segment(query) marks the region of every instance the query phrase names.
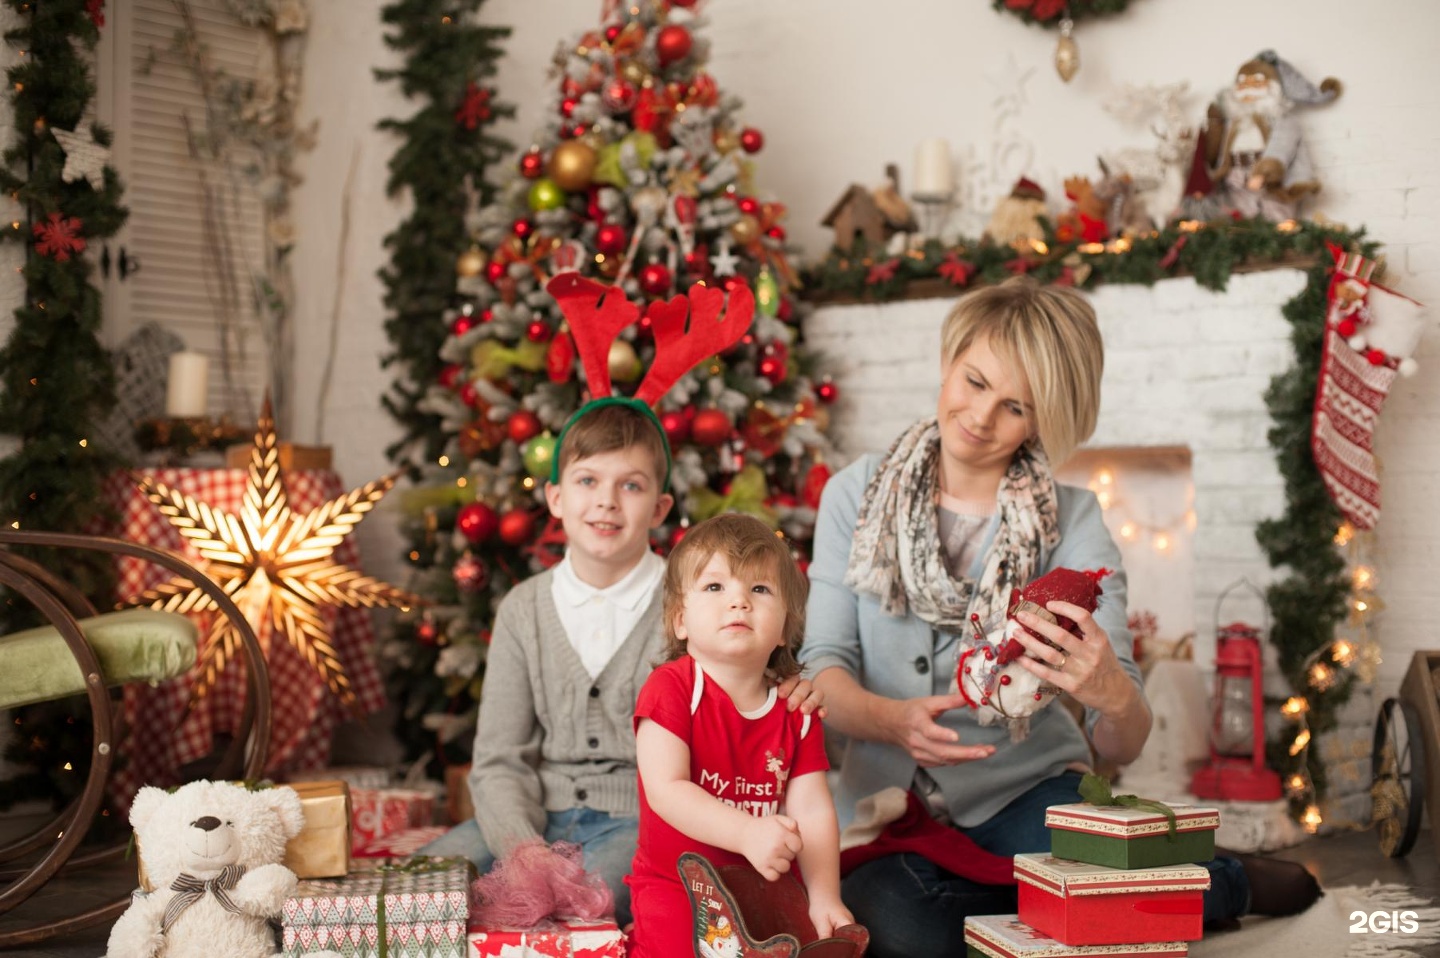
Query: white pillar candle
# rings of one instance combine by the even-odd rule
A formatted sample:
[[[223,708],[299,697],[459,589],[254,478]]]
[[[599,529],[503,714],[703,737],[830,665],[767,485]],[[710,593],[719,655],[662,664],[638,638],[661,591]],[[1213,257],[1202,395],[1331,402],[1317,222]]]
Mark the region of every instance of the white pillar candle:
[[[916,151],[912,195],[941,198],[950,196],[954,191],[955,185],[948,141],[938,138],[922,141]]]
[[[166,398],[166,416],[170,418],[200,418],[206,416],[208,391],[208,357],[199,353],[182,351],[172,354],[169,358]]]

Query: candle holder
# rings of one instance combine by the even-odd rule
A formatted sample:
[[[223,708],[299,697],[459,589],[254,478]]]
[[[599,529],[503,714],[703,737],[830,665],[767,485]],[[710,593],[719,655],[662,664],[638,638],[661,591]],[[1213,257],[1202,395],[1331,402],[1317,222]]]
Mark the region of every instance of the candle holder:
[[[953,203],[954,191],[945,193],[925,192],[912,193],[911,198],[916,210],[922,239],[926,241],[938,239],[948,219]]]

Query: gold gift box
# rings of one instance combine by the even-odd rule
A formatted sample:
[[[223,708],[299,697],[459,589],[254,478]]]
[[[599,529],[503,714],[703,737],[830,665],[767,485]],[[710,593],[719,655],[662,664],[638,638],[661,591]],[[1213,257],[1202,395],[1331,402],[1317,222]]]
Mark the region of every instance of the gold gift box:
[[[298,782],[287,786],[295,791],[301,798],[304,822],[301,832],[288,842],[283,863],[301,879],[342,877],[349,873],[351,857],[351,810],[348,783],[337,781]],[[145,871],[143,854],[137,834],[136,845],[140,889],[146,893],[154,890]]]

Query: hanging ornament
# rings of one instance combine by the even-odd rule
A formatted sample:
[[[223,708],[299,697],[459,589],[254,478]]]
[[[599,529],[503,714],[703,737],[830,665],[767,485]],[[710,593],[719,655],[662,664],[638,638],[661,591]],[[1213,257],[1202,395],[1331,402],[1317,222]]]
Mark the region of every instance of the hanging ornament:
[[[478,544],[490,538],[498,529],[498,516],[490,506],[482,502],[476,501],[461,507],[456,516],[456,526],[466,540],[473,544]]]
[[[458,381],[464,367],[460,364],[456,363],[452,363],[444,366],[437,377],[437,382],[442,388],[453,389]]]
[[[472,278],[478,276],[486,267],[488,260],[487,254],[477,245],[473,244],[457,258],[456,267],[456,275],[461,278]]]
[[[478,417],[462,426],[456,437],[457,445],[462,455],[469,459],[474,459],[494,451],[504,440],[506,433],[505,424],[489,419],[488,412],[482,411]]]
[[[616,77],[605,85],[602,95],[602,100],[605,106],[614,113],[623,113],[632,109],[635,104],[638,94],[636,86],[623,77]]]
[[[667,65],[682,59],[690,53],[693,43],[690,32],[683,26],[672,24],[664,27],[657,33],[655,47],[657,55],[662,65]]]
[[[86,248],[86,241],[81,234],[83,223],[79,217],[65,216],[58,212],[50,212],[46,221],[38,222],[33,225],[32,232],[37,238],[35,249],[38,255],[53,257],[56,262],[67,262],[73,253],[83,252]]]
[[[817,461],[808,471],[804,480],[801,491],[801,501],[808,507],[812,509],[818,509],[820,505],[821,495],[832,474],[830,468],[822,461]]]
[[[528,219],[521,218],[515,220],[512,225],[512,231],[517,238],[523,241],[528,239],[534,232],[535,228],[534,224]]]
[[[791,300],[781,297],[776,314],[776,318],[783,322],[789,322],[793,316],[794,308]]]
[[[817,398],[823,403],[827,404],[833,404],[838,397],[838,388],[829,377],[825,377],[816,389]]]
[[[662,296],[670,290],[672,282],[672,276],[670,270],[661,263],[649,263],[640,270],[637,277],[641,289],[648,294],[654,296]]]
[[[426,646],[434,646],[439,636],[439,629],[435,622],[428,617],[416,625],[415,634],[417,641]]]
[[[780,294],[778,284],[772,272],[767,268],[762,268],[756,279],[754,291],[758,311],[767,316],[776,317],[778,313],[780,304]]]
[[[728,440],[733,432],[733,426],[727,415],[719,409],[707,408],[697,412],[691,427],[692,435],[695,442],[705,446],[718,447]]]
[[[1069,83],[1078,70],[1080,62],[1078,48],[1072,36],[1073,22],[1067,15],[1060,23],[1060,34],[1055,54],[1055,66],[1062,81]]]
[[[617,339],[611,345],[608,353],[607,364],[612,381],[630,384],[639,378],[641,371],[641,363],[632,345],[627,340]]]
[[[519,163],[519,170],[526,179],[537,179],[542,176],[545,166],[545,161],[542,153],[537,149],[532,149],[521,156]]]
[[[477,321],[473,314],[469,313],[462,313],[453,320],[450,327],[450,332],[452,336],[459,337],[464,335],[477,325]]]
[[[684,261],[688,272],[696,279],[703,279],[707,277],[710,271],[709,247],[703,243],[698,245],[684,256]]]
[[[457,559],[452,569],[452,576],[456,586],[461,592],[470,593],[477,593],[484,589],[489,580],[488,570],[482,561],[467,551]]]
[[[737,209],[743,214],[752,216],[756,216],[761,213],[762,207],[760,201],[753,197],[749,196],[745,196],[736,201]]]
[[[549,178],[543,178],[536,181],[529,191],[528,202],[530,209],[537,212],[559,208],[565,201],[565,193],[557,182]]]
[[[524,509],[515,509],[506,513],[501,517],[499,527],[499,537],[506,543],[512,546],[520,546],[528,542],[534,534],[535,524],[535,517],[533,513]]]
[[[537,319],[530,322],[527,327],[526,334],[527,338],[532,342],[539,343],[547,342],[550,338],[552,334],[551,327],[543,320]]]
[[[543,428],[538,416],[530,410],[521,409],[511,415],[507,421],[506,427],[509,437],[517,446],[522,445],[530,439],[540,434]]]
[[[506,275],[507,269],[505,264],[492,259],[488,263],[484,268],[484,272],[487,280],[492,286],[498,286],[500,282]]]
[[[623,63],[620,69],[620,74],[625,80],[638,87],[644,83],[650,77],[650,73],[642,63],[632,59]]]
[[[94,140],[90,124],[85,123],[68,132],[51,126],[51,133],[60,144],[66,156],[61,176],[63,181],[69,183],[85,179],[96,192],[104,188],[104,168],[109,159],[109,150]]]
[[[549,478],[555,449],[555,437],[547,431],[531,438],[522,446],[522,460],[530,476],[538,480],[544,480]]]
[[[568,140],[557,145],[551,155],[547,168],[548,178],[565,191],[577,192],[583,190],[591,184],[597,161],[597,152],[587,143],[580,140]]]
[[[597,251],[608,256],[620,254],[625,250],[628,240],[625,229],[617,224],[606,224],[597,231],[596,238],[596,247]]]
[[[562,326],[560,333],[552,339],[546,353],[546,370],[548,379],[554,383],[568,382],[572,376],[575,351],[574,344],[567,328]]]
[[[759,129],[748,127],[741,131],[739,141],[741,148],[747,153],[753,154],[758,152],[764,147],[764,135]]]
[[[691,423],[684,413],[679,411],[669,411],[659,416],[662,428],[670,445],[674,447],[684,443],[690,435]]]
[[[743,246],[753,242],[760,234],[758,221],[754,216],[742,215],[730,228],[730,234],[732,238]]]
[[[785,380],[787,373],[787,363],[785,357],[780,354],[779,350],[769,346],[757,366],[758,373],[774,385],[779,385]]]

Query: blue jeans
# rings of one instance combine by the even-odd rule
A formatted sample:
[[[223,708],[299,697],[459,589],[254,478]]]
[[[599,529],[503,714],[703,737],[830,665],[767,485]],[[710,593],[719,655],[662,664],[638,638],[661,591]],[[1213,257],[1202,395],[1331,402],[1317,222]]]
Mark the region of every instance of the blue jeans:
[[[842,898],[858,923],[867,927],[871,936],[869,954],[879,958],[927,958],[965,954],[964,921],[968,915],[1014,914],[1017,909],[1016,887],[987,885],[953,875],[919,855],[906,853],[878,859],[857,868],[842,881]],[[1037,784],[984,823],[964,830],[981,847],[1000,856],[1048,851],[1051,842],[1043,821],[1048,806],[1078,802],[1080,773],[1068,772]],[[1249,908],[1249,885],[1239,861],[1223,857],[1204,864],[1211,873],[1211,888],[1204,896],[1204,918],[1207,923],[1241,917]]]
[[[582,807],[548,814],[544,838],[546,842],[566,841],[581,845],[585,869],[601,876],[614,894],[617,923],[623,928],[631,921],[629,891],[623,879],[629,873],[636,849],[638,834],[638,818],[614,815]],[[484,841],[476,821],[472,818],[433,841],[420,850],[420,854],[463,856],[473,862],[480,875],[488,872],[496,861]]]

